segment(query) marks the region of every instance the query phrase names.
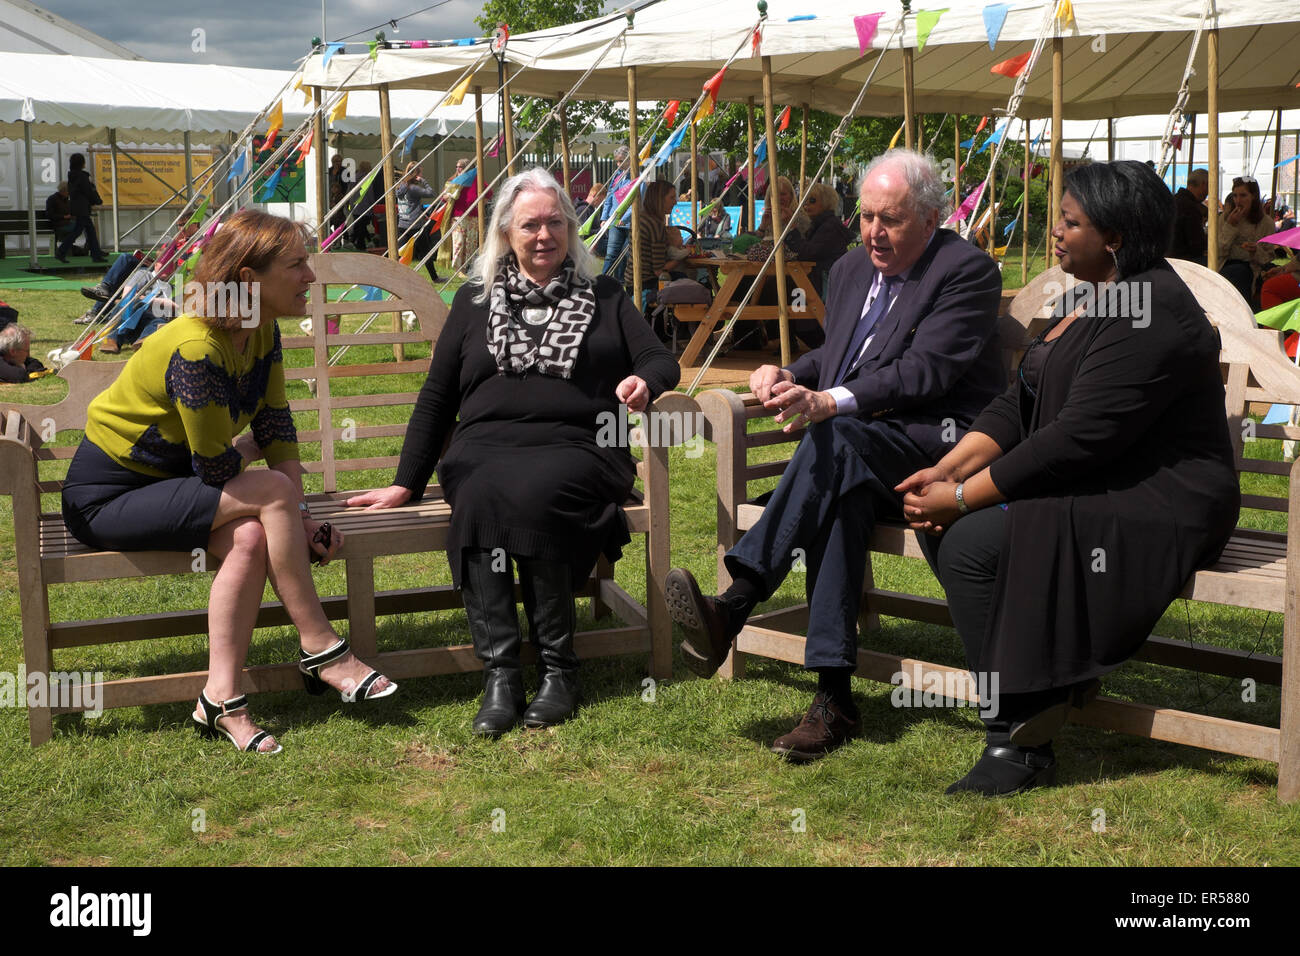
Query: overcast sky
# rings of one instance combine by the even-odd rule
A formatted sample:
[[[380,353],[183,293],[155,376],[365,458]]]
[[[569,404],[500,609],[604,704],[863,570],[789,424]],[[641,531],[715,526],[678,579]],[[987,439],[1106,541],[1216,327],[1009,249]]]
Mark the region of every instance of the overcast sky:
[[[321,34],[322,0],[132,0],[107,4],[99,0],[34,0],[38,5],[107,39],[120,44],[149,60],[175,62],[200,62],[286,70],[309,51],[311,38]],[[370,39],[380,23],[390,39],[443,39],[482,35],[473,20],[482,8],[480,0],[450,0],[435,9],[400,21],[397,35],[386,22],[430,5],[436,0],[325,0],[327,39],[334,40],[362,31],[357,39]],[[206,52],[194,52],[194,30],[203,29]]]

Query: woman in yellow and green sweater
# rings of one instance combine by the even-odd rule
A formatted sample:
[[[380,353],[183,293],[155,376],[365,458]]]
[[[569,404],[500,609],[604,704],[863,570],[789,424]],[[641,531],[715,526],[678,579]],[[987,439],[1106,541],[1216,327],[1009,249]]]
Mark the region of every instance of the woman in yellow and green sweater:
[[[309,570],[310,555],[328,562],[342,545],[342,534],[314,521],[303,496],[296,433],[286,397],[277,317],[304,314],[312,274],[301,229],[289,220],[245,209],[218,230],[203,254],[195,279],[206,292],[200,315],[183,314],[145,341],[112,385],[89,404],[85,437],[70,466],[63,490],[63,514],[69,530],[87,546],[110,550],[204,550],[220,559],[209,601],[210,654],[208,679],[193,718],[204,735],[224,734],[241,751],[279,753],[279,744],[250,720],[240,681],[265,582],[269,578],[299,632],[302,644],[300,667],[308,690],[317,694],[332,685],[347,702],[389,696],[397,686],[356,659],[325,617]],[[246,463],[265,458],[267,469],[243,470]]]

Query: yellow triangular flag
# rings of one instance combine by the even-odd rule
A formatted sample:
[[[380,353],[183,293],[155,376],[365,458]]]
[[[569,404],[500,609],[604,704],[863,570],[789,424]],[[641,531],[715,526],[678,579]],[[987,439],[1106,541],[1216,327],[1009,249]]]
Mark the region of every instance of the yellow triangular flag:
[[[1000,247],[995,248],[994,253],[994,257],[999,259],[1005,257],[1006,254],[1009,247],[1005,245]]]
[[[702,99],[700,106],[695,115],[692,121],[693,125],[706,118],[714,112],[715,102],[712,96],[706,93]]]
[[[896,146],[905,129],[906,121],[901,125],[892,138],[888,147],[892,150]]]
[[[449,93],[443,105],[454,106],[460,106],[468,90],[471,77],[466,75],[466,78]]]
[[[312,101],[312,95],[304,88],[304,77],[300,75],[296,82],[294,83],[293,88],[299,91],[304,96],[304,105],[310,105]]]
[[[283,100],[277,99],[276,103],[267,116],[268,125],[270,130],[277,130],[283,128]]]
[[[412,237],[401,249],[399,253],[400,261],[403,265],[411,265],[413,261],[414,249],[416,238]]]
[[[347,114],[348,93],[344,92],[342,96],[332,108],[329,113],[329,121],[333,123],[345,118]]]
[[[917,12],[916,27],[918,52],[923,50],[930,34],[942,15],[947,11],[948,7],[936,10],[921,10]]]
[[[1072,0],[1061,0],[1058,4],[1055,16],[1060,25],[1064,28],[1074,26],[1077,31],[1077,26],[1072,7]]]

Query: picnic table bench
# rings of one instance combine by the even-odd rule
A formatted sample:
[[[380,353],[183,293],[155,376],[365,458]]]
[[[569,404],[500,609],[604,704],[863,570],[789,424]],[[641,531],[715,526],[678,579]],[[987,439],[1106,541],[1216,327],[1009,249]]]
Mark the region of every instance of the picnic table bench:
[[[27,236],[29,232],[29,214],[27,210],[0,210],[0,258],[5,258],[6,254],[7,237],[13,235]],[[39,210],[36,215],[36,234],[38,238],[47,237],[50,244],[50,255],[54,253],[56,240],[55,233],[47,221],[43,210]]]
[[[1272,727],[1101,696],[1071,717],[1076,723],[1278,763],[1278,799],[1286,804],[1300,799],[1300,535],[1300,465],[1249,455],[1258,439],[1300,439],[1300,427],[1258,424],[1248,417],[1254,403],[1300,404],[1300,371],[1283,352],[1281,333],[1255,327],[1252,312],[1233,287],[1218,275],[1189,262],[1170,260],[1220,333],[1227,414],[1239,473],[1286,476],[1289,489],[1285,495],[1242,494],[1242,507],[1286,514],[1286,533],[1238,527],[1217,564],[1192,576],[1181,596],[1192,600],[1264,611],[1283,615],[1283,653],[1281,658],[1151,635],[1135,660],[1281,686],[1280,727]],[[748,491],[749,482],[781,475],[789,460],[750,464],[750,451],[798,441],[804,429],[786,435],[779,428],[749,432],[748,423],[773,416],[754,396],[715,388],[697,397],[705,416],[705,436],[717,444],[717,559],[719,592],[731,582],[722,557],[758,519],[763,509]],[[719,673],[725,678],[743,677],[746,654],[803,664],[807,604],[752,615]],[[1000,318],[999,331],[1010,377],[1027,342],[1046,324],[1059,290],[1075,283],[1056,266],[1025,286]],[[952,667],[859,648],[855,676],[906,686],[951,688],[965,701],[978,701],[976,685],[964,667]],[[881,614],[935,624],[952,625],[945,600],[877,588],[869,555],[860,628],[875,629]],[[881,522],[870,539],[871,553],[925,560],[914,534],[906,525]]]
[[[388,511],[349,510],[343,502],[361,490],[339,491],[339,475],[352,471],[396,468],[397,454],[366,456],[364,439],[403,437],[409,410],[394,424],[358,424],[346,417],[370,409],[413,407],[419,390],[397,391],[381,386],[372,394],[350,382],[427,371],[430,359],[330,364],[330,356],[343,346],[427,344],[433,348],[448,310],[429,282],[405,266],[362,253],[327,253],[310,258],[316,277],[310,292],[311,335],[282,338],[287,384],[310,379],[311,397],[290,399],[292,412],[316,414],[318,426],[298,428],[300,447],[319,449],[319,461],[303,455],[305,471],[322,476],[323,491],[308,496],[315,518],[333,523],[347,538],[338,559],[345,564],[346,594],[321,598],[328,618],[348,621],[348,638],[359,656],[395,680],[481,669],[470,644],[379,651],[376,623],[379,616],[462,607],[461,595],[448,585],[376,590],[375,562],[383,557],[445,550],[451,512],[439,486],[431,484],[422,499]],[[51,591],[64,584],[193,572],[191,555],[168,552],[108,552],[89,549],[70,535],[57,508],[44,511],[41,496],[59,491],[60,479],[43,479],[39,471],[70,459],[76,446],[48,447],[41,435],[84,429],[86,404],[119,373],[124,363],[76,361],[60,371],[70,385],[67,397],[56,405],[0,407],[0,493],[12,497],[25,663],[29,674],[54,670],[54,653],[68,648],[207,633],[207,608],[147,613],[101,619],[51,620]],[[689,440],[698,406],[684,394],[669,392],[652,407],[683,426],[675,431],[661,430],[636,467],[641,485],[622,508],[631,534],[646,537],[646,604],[641,604],[614,581],[611,567],[603,559],[578,594],[591,599],[596,619],[612,611],[623,624],[578,633],[574,646],[581,658],[646,652],[652,677],[671,675],[671,624],[663,600],[663,579],[669,569],[667,445]],[[206,670],[183,673],[138,675],[101,683],[96,694],[105,708],[194,700],[206,682]],[[414,313],[415,331],[328,334],[326,317],[390,312]],[[243,692],[280,691],[302,687],[296,661],[244,668]],[[51,739],[53,714],[85,709],[48,703],[28,709],[32,745]],[[383,301],[328,301],[326,291],[359,284],[381,288],[393,296]],[[256,624],[258,628],[291,623],[279,602],[264,602]],[[292,368],[288,355],[309,350],[311,363]],[[534,660],[530,643],[524,659]]]

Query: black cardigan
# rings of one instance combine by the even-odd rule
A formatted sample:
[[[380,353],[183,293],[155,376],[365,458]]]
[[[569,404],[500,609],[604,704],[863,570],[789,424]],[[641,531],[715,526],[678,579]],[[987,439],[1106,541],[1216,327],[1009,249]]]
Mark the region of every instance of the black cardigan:
[[[1218,335],[1185,284],[1163,260],[1155,268],[1125,280],[1142,291],[1141,308],[1122,315],[1088,314],[1077,319],[1056,341],[1045,362],[1036,401],[1017,383],[987,407],[970,428],[990,436],[1005,453],[990,466],[991,478],[1010,503],[1008,533],[1000,559],[993,612],[976,672],[1000,672],[1002,691],[1015,693],[1065,685],[1103,674],[1134,654],[1194,571],[1216,560],[1237,522],[1240,494],[1223,402]]]

